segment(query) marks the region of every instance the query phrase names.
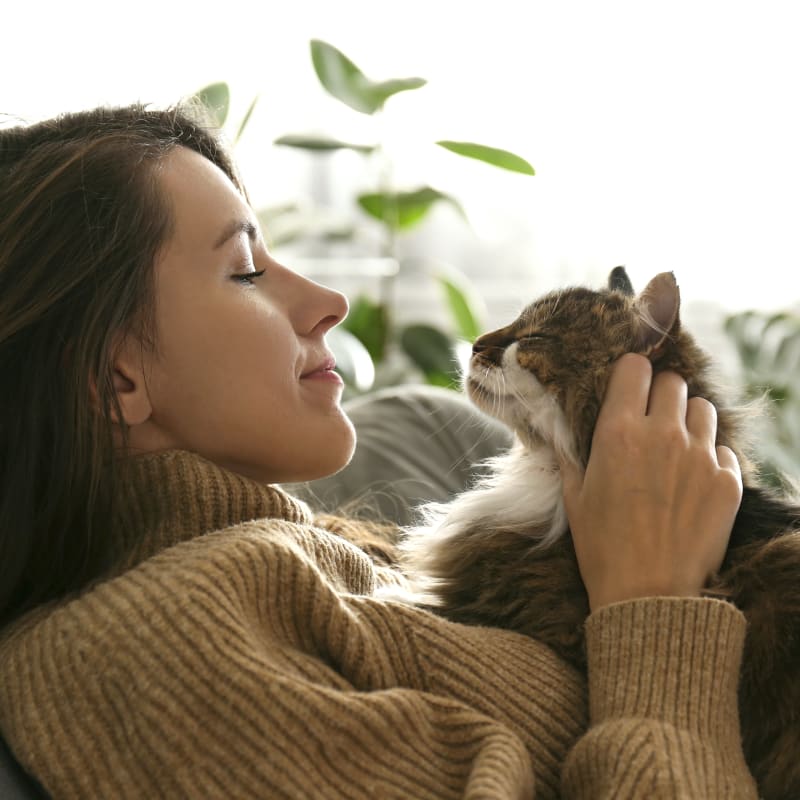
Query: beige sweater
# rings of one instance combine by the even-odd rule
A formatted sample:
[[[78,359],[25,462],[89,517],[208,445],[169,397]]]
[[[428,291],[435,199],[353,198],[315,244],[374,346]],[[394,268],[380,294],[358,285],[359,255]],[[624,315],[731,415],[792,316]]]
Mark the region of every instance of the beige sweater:
[[[736,690],[745,623],[733,606],[716,600],[647,599],[606,607],[587,620],[589,683],[537,642],[514,633],[452,624],[425,612],[373,597],[382,575],[362,552],[335,535],[314,527],[307,507],[278,490],[249,481],[184,451],[137,458],[135,479],[126,492],[120,522],[111,533],[120,552],[119,573],[77,597],[35,611],[3,633],[0,643],[0,727],[17,757],[55,798],[550,798],[752,798],[757,796],[740,750]]]

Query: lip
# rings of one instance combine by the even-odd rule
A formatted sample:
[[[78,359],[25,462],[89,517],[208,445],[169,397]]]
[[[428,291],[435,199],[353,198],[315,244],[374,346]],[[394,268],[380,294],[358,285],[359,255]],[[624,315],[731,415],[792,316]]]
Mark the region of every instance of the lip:
[[[329,380],[335,382],[341,383],[342,379],[335,370],[336,363],[333,355],[328,355],[317,365],[300,376],[301,380],[311,379],[318,380]]]

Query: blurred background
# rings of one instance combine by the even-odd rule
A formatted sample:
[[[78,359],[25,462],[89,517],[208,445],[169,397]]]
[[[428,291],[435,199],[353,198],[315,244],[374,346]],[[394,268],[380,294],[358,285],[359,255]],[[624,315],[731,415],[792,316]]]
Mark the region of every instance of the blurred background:
[[[451,381],[454,343],[510,321],[526,303],[546,291],[571,284],[602,285],[612,267],[624,263],[637,289],[660,271],[673,270],[681,287],[684,322],[716,356],[723,372],[752,395],[767,390],[775,402],[772,439],[783,443],[776,458],[795,457],[800,446],[800,236],[799,14],[793,0],[633,2],[414,0],[393,4],[372,0],[296,0],[290,3],[230,1],[205,7],[149,0],[130,3],[80,1],[13,5],[2,13],[0,125],[38,120],[73,108],[138,101],[167,105],[211,87],[204,97],[222,122],[276,255],[298,269],[347,291],[353,307],[351,332],[371,355],[367,368],[354,349],[348,377],[352,393],[403,380]],[[513,153],[532,166],[535,176],[497,166],[502,153],[474,150],[465,157],[434,143],[442,140],[477,143]],[[398,89],[386,80],[424,78],[384,97],[378,108],[355,110],[342,92]],[[313,64],[310,41],[331,45]]]

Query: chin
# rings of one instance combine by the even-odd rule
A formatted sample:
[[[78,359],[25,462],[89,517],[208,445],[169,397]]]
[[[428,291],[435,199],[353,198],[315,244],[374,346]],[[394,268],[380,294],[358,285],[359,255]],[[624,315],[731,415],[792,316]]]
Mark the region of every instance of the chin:
[[[354,427],[348,417],[343,412],[334,425],[330,425],[318,442],[304,443],[305,455],[311,456],[313,460],[302,465],[298,465],[297,476],[282,482],[305,482],[331,476],[345,468],[350,462],[355,451],[356,443],[356,435]]]
[[[320,477],[328,476],[337,473],[346,467],[352,459],[356,448],[356,432],[348,417],[342,415],[346,423],[346,428],[341,443],[341,447],[337,448],[331,447],[329,467]]]
[[[224,467],[264,484],[302,483],[326,477],[337,473],[349,463],[355,450],[356,436],[354,428],[348,417],[339,409],[339,413],[324,418],[306,419],[303,424],[296,423],[285,428],[278,434],[274,431],[265,440],[250,442],[245,452],[238,450],[238,458],[228,454],[228,458],[217,456],[211,458]]]

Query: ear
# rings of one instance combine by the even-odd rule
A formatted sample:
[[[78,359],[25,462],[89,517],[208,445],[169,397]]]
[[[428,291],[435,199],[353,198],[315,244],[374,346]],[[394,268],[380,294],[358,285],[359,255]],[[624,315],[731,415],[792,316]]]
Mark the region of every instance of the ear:
[[[610,273],[608,281],[608,289],[614,291],[618,291],[628,296],[633,297],[635,293],[631,282],[624,267],[625,266],[617,266]]]
[[[678,285],[672,272],[664,272],[655,276],[635,300],[634,305],[637,315],[637,351],[651,358],[659,355],[668,341],[676,336],[680,327],[679,313],[680,297]]]
[[[118,349],[113,361],[112,385],[126,426],[132,427],[147,421],[153,413],[144,373],[143,355],[139,346],[129,340],[125,341]],[[98,402],[96,386],[92,383],[90,390],[91,401],[97,408]],[[112,404],[111,412],[114,424],[121,424]]]

